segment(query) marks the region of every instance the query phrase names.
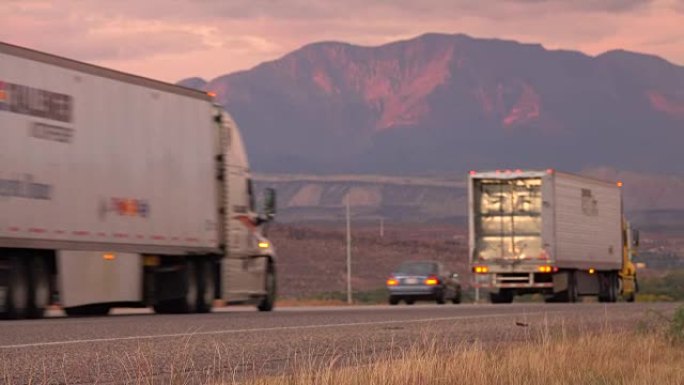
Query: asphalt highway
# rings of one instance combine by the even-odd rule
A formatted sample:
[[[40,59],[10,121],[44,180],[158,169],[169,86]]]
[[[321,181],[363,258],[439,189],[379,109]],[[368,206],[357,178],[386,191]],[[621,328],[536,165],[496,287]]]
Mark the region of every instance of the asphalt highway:
[[[635,328],[637,323],[652,314],[668,315],[678,304],[614,304],[582,303],[566,304],[365,306],[324,308],[279,308],[270,313],[261,313],[251,308],[232,307],[219,309],[210,314],[196,315],[153,315],[148,310],[118,311],[108,317],[86,318],[66,318],[57,313],[44,320],[0,322],[0,382],[8,384],[41,383],[70,384],[95,383],[163,383],[179,381],[183,383],[203,383],[221,380],[228,382],[248,376],[270,375],[295,370],[303,365],[360,364],[381,357],[388,357],[422,344],[431,344],[467,346],[475,343],[487,346],[525,341],[545,333],[605,332]]]

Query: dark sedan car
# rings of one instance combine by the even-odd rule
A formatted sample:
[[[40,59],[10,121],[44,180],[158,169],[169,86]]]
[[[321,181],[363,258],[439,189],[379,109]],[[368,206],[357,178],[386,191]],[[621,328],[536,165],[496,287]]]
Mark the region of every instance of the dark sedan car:
[[[461,299],[461,286],[459,282],[457,274],[447,272],[440,263],[431,261],[409,261],[401,264],[391,275],[386,282],[387,287],[389,291],[389,304],[396,305],[403,299],[408,305],[412,304],[417,300],[428,300],[435,301],[439,304],[444,304],[448,299],[455,304],[460,303]]]

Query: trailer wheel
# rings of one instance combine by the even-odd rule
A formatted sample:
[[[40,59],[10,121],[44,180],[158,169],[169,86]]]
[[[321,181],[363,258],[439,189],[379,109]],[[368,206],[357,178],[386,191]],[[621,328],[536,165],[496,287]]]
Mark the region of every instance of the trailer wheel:
[[[43,317],[45,309],[49,304],[51,292],[50,287],[50,275],[47,267],[47,263],[45,258],[41,256],[34,256],[30,259],[28,272],[30,277],[29,284],[29,305],[27,315],[28,318],[37,319]]]
[[[23,259],[16,257],[9,257],[9,273],[7,276],[7,290],[2,308],[4,311],[3,318],[14,319],[21,319],[26,316],[29,306],[30,298],[29,279],[26,264]]]
[[[617,302],[618,297],[619,293],[619,282],[618,275],[615,273],[609,273],[609,279],[610,285],[608,293],[609,294],[607,300],[612,303]]]
[[[265,288],[266,294],[260,302],[257,307],[259,311],[271,311],[274,306],[276,298],[276,292],[277,288],[276,275],[275,267],[272,261],[269,260],[266,273],[265,280]]]
[[[600,278],[600,285],[599,302],[616,302],[618,297],[619,287],[618,277],[616,273],[612,272],[608,272],[603,274]]]

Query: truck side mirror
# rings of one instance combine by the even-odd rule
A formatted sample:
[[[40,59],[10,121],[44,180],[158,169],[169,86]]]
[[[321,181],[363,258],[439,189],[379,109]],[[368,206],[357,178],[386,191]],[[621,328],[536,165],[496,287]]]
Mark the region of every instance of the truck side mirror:
[[[633,246],[638,247],[639,245],[639,230],[633,229],[632,232],[632,240]]]
[[[271,188],[266,188],[264,191],[264,213],[268,219],[272,219],[275,215],[277,210],[277,200],[276,193],[275,189]]]

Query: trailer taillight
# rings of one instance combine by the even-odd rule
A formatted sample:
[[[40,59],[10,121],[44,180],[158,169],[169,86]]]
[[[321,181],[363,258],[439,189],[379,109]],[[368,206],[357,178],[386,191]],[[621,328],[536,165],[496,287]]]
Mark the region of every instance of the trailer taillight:
[[[423,282],[428,286],[434,286],[439,284],[439,279],[436,277],[429,277]]]
[[[489,270],[487,266],[474,266],[473,268],[473,272],[476,273],[480,274],[484,274],[489,272]]]
[[[595,272],[596,272],[594,268],[590,268],[588,271],[589,274],[595,274]]]

